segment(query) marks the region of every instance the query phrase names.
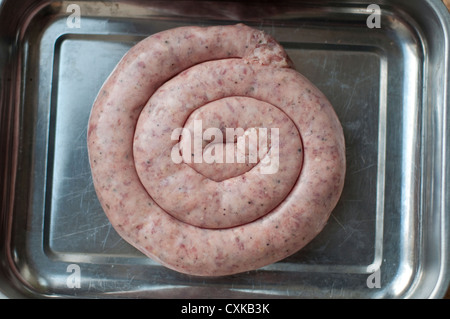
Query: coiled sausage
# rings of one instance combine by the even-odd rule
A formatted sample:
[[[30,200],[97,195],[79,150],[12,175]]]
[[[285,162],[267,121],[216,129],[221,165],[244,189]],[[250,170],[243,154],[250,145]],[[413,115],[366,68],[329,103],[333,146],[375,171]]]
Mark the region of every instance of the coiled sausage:
[[[182,27],[157,33],[136,44],[122,59],[105,82],[94,103],[88,124],[88,150],[94,185],[101,204],[112,225],[123,238],[151,258],[176,271],[199,276],[220,276],[256,269],[280,260],[298,251],[322,230],[342,191],[345,173],[345,144],[341,125],[329,101],[312,83],[295,70],[285,51],[273,38],[261,31],[240,24],[229,26],[197,27]],[[175,129],[192,130],[194,119],[200,119],[204,125],[201,132],[205,133],[209,126],[222,130],[230,126],[242,127],[247,133],[256,128],[279,128],[278,140],[272,139],[256,163],[223,163],[220,169],[204,163],[189,163],[179,147],[189,140],[184,137],[172,139]],[[216,144],[202,143],[202,151],[206,152]],[[276,167],[264,175],[264,169],[275,163]],[[175,162],[172,154],[178,154],[184,160]],[[247,144],[247,150],[260,148]]]

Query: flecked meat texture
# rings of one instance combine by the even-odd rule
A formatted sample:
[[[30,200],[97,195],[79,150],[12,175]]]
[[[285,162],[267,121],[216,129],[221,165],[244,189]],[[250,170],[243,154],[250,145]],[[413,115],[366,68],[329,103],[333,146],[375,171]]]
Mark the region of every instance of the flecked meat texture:
[[[156,33],[139,42],[126,53],[103,85],[93,105],[88,126],[88,151],[95,189],[102,207],[114,228],[125,240],[149,257],[175,271],[198,276],[223,276],[257,269],[281,260],[301,249],[323,229],[342,192],[345,173],[345,144],[342,128],[333,108],[323,93],[296,70],[282,46],[266,33],[242,24],[238,25],[202,27],[186,26]],[[203,125],[202,132],[209,128],[239,127],[248,130],[255,128],[279,129],[278,147],[271,141],[257,162],[234,163],[210,163],[189,161],[189,155],[182,146],[190,140],[184,134],[179,140],[171,138],[175,129],[182,128],[191,132],[199,120]],[[277,167],[273,172],[263,173],[264,167],[277,159]],[[201,145],[203,153],[215,146],[207,141]],[[174,163],[173,150],[184,160]],[[232,139],[218,142],[235,147]],[[259,147],[249,144],[246,149]]]

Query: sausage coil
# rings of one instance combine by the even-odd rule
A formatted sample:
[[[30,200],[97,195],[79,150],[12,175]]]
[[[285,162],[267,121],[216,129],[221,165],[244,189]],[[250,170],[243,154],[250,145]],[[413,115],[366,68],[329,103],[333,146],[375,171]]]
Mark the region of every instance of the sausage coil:
[[[323,229],[342,192],[345,173],[345,144],[341,125],[329,101],[315,86],[293,68],[293,64],[280,44],[264,32],[240,24],[229,26],[197,27],[182,27],[157,33],[141,41],[128,51],[105,82],[94,103],[88,125],[88,150],[94,185],[102,207],[114,228],[123,238],[149,257],[178,272],[201,276],[222,276],[256,269],[280,260],[300,250]],[[246,142],[244,151],[240,153],[237,141]],[[268,143],[255,143],[251,136]],[[237,161],[238,154],[243,155],[244,161]],[[231,133],[227,128],[242,128]],[[194,137],[203,137],[200,145]],[[201,150],[200,156],[194,150],[195,146]]]

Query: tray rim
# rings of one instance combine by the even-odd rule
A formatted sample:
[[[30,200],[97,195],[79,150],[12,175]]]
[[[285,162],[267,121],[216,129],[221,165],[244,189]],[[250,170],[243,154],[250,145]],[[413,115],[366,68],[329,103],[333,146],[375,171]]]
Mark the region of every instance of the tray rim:
[[[448,216],[446,216],[445,208],[448,207],[448,200],[445,195],[445,186],[442,189],[442,198],[444,210],[443,208],[442,213],[442,219],[444,222],[441,230],[445,239],[447,236],[447,241],[444,242],[442,249],[444,252],[448,251],[448,234],[450,229],[449,225]],[[444,288],[447,288],[443,286],[448,286],[450,282],[450,278],[448,278],[448,269],[450,262],[450,256],[443,254],[447,258],[443,258],[441,267],[444,271],[439,274],[442,278],[442,285],[439,287],[437,287],[433,294],[437,296],[445,293]],[[442,164],[446,177],[443,183],[445,183],[450,175],[448,166],[446,164],[445,159],[450,156],[450,152],[446,147],[447,153],[443,154]],[[446,60],[447,70],[447,81],[446,85],[447,90],[446,103],[446,112],[449,112],[449,93],[448,86],[449,82],[448,67],[448,55]],[[449,19],[447,15],[447,22],[445,30],[446,30],[447,38],[445,43],[448,50],[449,45],[448,42],[449,27],[448,29]],[[427,2],[435,5],[438,10],[442,10],[443,8],[438,5],[439,1],[431,1],[431,0]],[[447,132],[449,131],[448,126],[448,118],[447,116],[444,126],[444,131]],[[444,142],[447,147],[450,144],[446,139]],[[1,7],[0,9],[0,16],[1,14]],[[12,217],[12,214],[8,215]],[[0,1],[0,5],[2,4]]]

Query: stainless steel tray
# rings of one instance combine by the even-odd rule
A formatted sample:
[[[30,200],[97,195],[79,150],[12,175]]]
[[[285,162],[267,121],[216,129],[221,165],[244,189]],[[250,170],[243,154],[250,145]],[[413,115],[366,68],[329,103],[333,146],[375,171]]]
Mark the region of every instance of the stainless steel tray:
[[[438,298],[443,296],[449,283],[449,197],[448,193],[450,144],[449,139],[449,52],[450,16],[440,1],[382,1],[374,12],[368,6],[376,1],[239,2],[173,1],[22,1],[0,0],[0,69],[1,73],[0,118],[1,207],[0,232],[0,290],[6,297],[59,297],[240,298],[246,297],[315,298]],[[139,40],[158,31],[183,25],[231,24],[241,22],[268,31],[285,46],[299,71],[312,80],[330,99],[344,127],[348,166],[343,195],[323,232],[303,250],[285,260],[255,271],[219,278],[197,278],[173,272],[148,259],[121,239],[113,229],[102,211],[93,188],[86,149],[86,128],[92,103],[101,85],[123,54]],[[79,8],[80,20],[75,19]]]

